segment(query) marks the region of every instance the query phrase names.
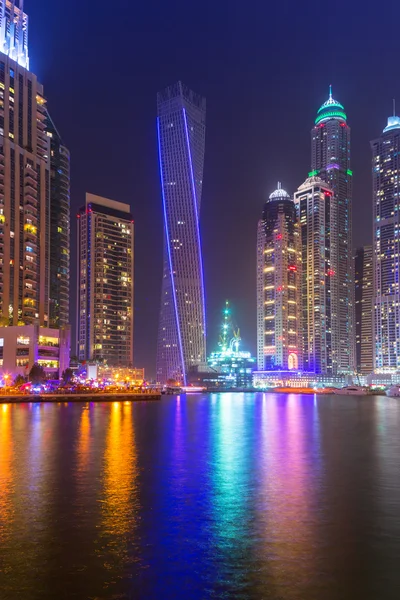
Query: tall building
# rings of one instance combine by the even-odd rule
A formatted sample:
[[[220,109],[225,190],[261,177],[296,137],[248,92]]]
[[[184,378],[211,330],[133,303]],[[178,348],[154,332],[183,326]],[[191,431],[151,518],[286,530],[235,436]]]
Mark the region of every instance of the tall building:
[[[354,260],[355,302],[355,322],[356,344],[356,368],[358,373],[363,374],[370,374],[373,370],[373,321],[372,317],[373,313],[373,257],[372,246],[364,246],[356,249]]]
[[[23,11],[23,1],[0,0],[0,371],[9,378],[18,374],[27,376],[35,361],[42,366],[49,377],[54,378],[60,376],[69,363],[70,333],[67,320],[50,326],[49,297],[50,275],[50,135],[47,131],[47,110],[42,86],[29,70],[28,43],[28,17]],[[66,250],[68,251],[68,232]]]
[[[69,324],[69,296],[70,274],[70,154],[51,118],[50,114],[46,110],[46,125],[47,135],[50,139],[50,238],[51,242],[50,263],[49,315],[50,326],[56,328]]]
[[[38,322],[42,327],[49,324],[49,196],[49,143],[46,134],[46,112],[42,86],[34,74],[28,71],[29,64],[27,43],[28,29],[28,16],[12,2],[2,0],[0,4],[0,223],[0,312],[2,325],[28,325]]]
[[[337,206],[337,241],[338,263],[337,273],[339,294],[339,304],[337,325],[338,329],[338,344],[337,365],[338,373],[351,373],[354,369],[354,298],[353,275],[352,232],[352,174],[350,162],[350,129],[347,123],[347,118],[343,105],[333,99],[330,88],[329,99],[319,108],[311,134],[312,144],[311,163],[312,163],[310,176],[318,176],[328,184],[333,193]]]
[[[375,331],[374,364],[375,369],[384,370],[400,370],[400,294],[399,287],[400,267],[399,263],[400,245],[400,117],[394,116],[388,118],[388,123],[380,137],[371,142],[372,156],[373,202],[373,239],[374,299],[374,327]]]
[[[157,120],[158,150],[164,221],[164,262],[157,356],[157,380],[163,384],[170,378],[186,384],[188,371],[206,362],[206,335],[203,272],[199,220],[202,190],[205,137],[205,123],[206,101],[179,82],[157,95],[158,116]]]
[[[257,356],[258,370],[295,370],[301,368],[300,329],[300,311],[301,265],[299,229],[295,205],[287,192],[279,186],[270,196],[264,206],[262,219],[258,225],[257,258]]]
[[[78,231],[78,303],[77,309],[78,319],[77,327],[78,355],[79,360],[95,361],[118,367],[133,367],[134,275],[134,227],[129,205],[90,194],[86,194],[86,203],[77,213]]]
[[[338,329],[337,325],[338,293],[337,226],[337,202],[330,187],[320,177],[312,176],[300,186],[294,196],[294,200],[300,224],[301,263],[302,267],[301,314],[303,361],[303,370],[319,374],[336,375],[338,371]]]

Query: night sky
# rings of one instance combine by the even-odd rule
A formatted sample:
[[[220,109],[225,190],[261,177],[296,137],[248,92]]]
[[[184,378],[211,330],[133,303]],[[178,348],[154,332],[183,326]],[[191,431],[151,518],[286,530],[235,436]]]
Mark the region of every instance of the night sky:
[[[318,107],[327,99],[329,83],[333,85],[333,96],[344,105],[352,132],[353,207],[353,246],[371,242],[372,209],[369,141],[379,136],[392,110],[392,99],[398,97],[400,113],[400,3],[396,0],[368,3],[357,0],[329,2],[288,0],[212,1],[134,1],[26,0],[25,9],[30,18],[29,35],[31,69],[43,84],[50,112],[71,153],[72,261],[71,318],[75,328],[76,256],[76,209],[83,203],[86,191],[131,204],[136,234],[135,364],[146,368],[148,377],[154,376],[162,264],[162,215],[158,173],[155,119],[157,91],[180,79],[207,99],[207,127],[201,223],[205,277],[209,353],[217,342],[220,313],[225,299],[230,299],[245,347],[256,352],[256,230],[265,198],[275,189],[278,179],[291,195],[304,180],[310,168],[310,132]]]

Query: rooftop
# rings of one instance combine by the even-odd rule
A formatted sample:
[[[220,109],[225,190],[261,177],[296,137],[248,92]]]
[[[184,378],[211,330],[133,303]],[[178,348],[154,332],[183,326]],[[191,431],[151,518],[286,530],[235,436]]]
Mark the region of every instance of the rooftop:
[[[338,119],[346,122],[347,116],[344,110],[344,106],[332,97],[332,87],[330,84],[329,89],[329,96],[327,101],[322,104],[317,113],[317,116],[315,120],[316,125],[327,120],[332,119]]]

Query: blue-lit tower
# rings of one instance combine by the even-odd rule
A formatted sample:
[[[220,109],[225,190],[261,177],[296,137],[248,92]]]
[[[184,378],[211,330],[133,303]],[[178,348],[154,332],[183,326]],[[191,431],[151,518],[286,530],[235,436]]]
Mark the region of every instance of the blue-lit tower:
[[[312,142],[311,169],[310,177],[317,176],[328,184],[333,193],[337,209],[337,248],[338,270],[335,276],[338,280],[337,285],[339,291],[337,323],[337,339],[338,343],[337,368],[338,373],[353,373],[355,366],[354,317],[353,256],[352,251],[352,174],[350,162],[350,129],[347,123],[347,117],[343,105],[334,99],[330,88],[329,99],[319,108],[311,134]]]
[[[202,257],[199,222],[203,175],[205,136],[206,101],[179,82],[157,94],[157,123],[158,150],[164,221],[164,262],[157,356],[157,381],[164,384],[169,378],[186,384],[189,370],[206,362],[205,311]]]
[[[380,137],[371,142],[372,154],[373,202],[373,260],[374,282],[374,336],[375,340],[374,355],[374,368],[380,370],[395,371],[400,369],[400,297],[399,282],[400,226],[400,117],[394,116],[388,118],[388,123]]]

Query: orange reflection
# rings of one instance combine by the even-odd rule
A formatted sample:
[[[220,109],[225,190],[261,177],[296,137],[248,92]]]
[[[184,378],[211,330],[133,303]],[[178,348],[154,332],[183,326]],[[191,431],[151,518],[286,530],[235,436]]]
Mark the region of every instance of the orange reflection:
[[[0,412],[0,522],[9,524],[13,514],[11,499],[13,485],[14,481],[12,465],[13,455],[13,441],[11,433],[11,405],[7,404],[2,404]],[[4,543],[5,539],[5,534],[7,527],[0,527],[0,543]]]
[[[138,508],[137,489],[137,456],[134,435],[134,425],[132,417],[132,403],[126,403],[114,402],[111,407],[111,414],[108,429],[104,459],[104,498],[102,504],[104,526],[107,533],[116,536],[123,536],[130,533],[135,525]]]
[[[90,416],[88,405],[86,405],[82,410],[80,426],[79,434],[78,449],[78,471],[80,474],[86,470],[88,465],[89,458],[90,442]]]

